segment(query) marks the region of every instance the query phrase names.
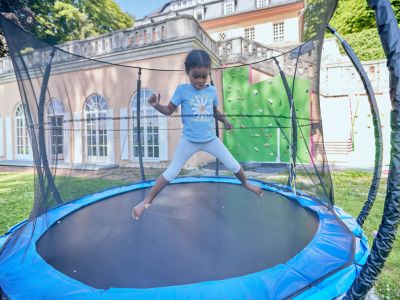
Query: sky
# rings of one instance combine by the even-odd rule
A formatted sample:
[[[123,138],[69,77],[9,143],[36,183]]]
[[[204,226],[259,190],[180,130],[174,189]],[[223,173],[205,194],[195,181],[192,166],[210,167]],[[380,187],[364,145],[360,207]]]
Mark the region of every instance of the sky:
[[[139,19],[157,9],[169,1],[167,0],[113,0],[118,3],[122,10],[127,12],[135,16],[136,19]]]

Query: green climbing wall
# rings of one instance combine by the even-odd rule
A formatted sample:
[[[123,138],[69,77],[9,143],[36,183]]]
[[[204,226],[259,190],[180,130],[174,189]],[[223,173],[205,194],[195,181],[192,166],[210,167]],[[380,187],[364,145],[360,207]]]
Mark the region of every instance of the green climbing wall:
[[[289,144],[287,139],[290,139],[290,110],[287,96],[281,78],[276,76],[252,85],[249,80],[249,67],[241,67],[224,70],[223,77],[224,111],[233,125],[234,131],[224,133],[224,143],[239,162],[289,162]],[[310,139],[310,128],[309,124],[310,114],[309,96],[310,82],[303,79],[296,78],[294,92],[296,112],[300,125],[298,129],[298,159],[302,162],[310,162],[307,146]],[[287,77],[290,88],[293,83],[293,77]]]

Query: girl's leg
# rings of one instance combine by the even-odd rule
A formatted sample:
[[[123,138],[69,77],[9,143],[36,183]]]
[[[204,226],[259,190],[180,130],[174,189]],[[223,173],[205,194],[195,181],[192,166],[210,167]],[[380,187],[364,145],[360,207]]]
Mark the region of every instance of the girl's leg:
[[[249,183],[245,175],[243,170],[240,165],[222,142],[217,138],[205,144],[203,150],[211,154],[220,160],[228,170],[230,170],[241,182],[244,187],[260,196],[262,195],[262,189],[259,187]]]
[[[154,199],[161,190],[171,181],[177,177],[181,169],[185,163],[195,152],[199,151],[198,145],[189,141],[182,137],[175,152],[173,159],[171,163],[167,169],[163,174],[159,176],[156,182],[151,189],[149,193],[142,202],[135,206],[132,212],[132,218],[138,219],[145,209],[149,208]]]
[[[163,175],[161,175],[157,178],[156,182],[151,189],[149,193],[144,200],[134,207],[133,211],[132,212],[132,216],[134,219],[138,219],[145,209],[149,208],[155,197],[169,182],[165,179]]]

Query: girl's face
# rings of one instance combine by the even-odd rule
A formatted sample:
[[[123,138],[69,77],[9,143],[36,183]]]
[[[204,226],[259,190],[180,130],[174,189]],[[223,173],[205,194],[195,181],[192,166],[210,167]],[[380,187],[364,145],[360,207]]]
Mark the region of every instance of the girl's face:
[[[209,69],[208,67],[194,67],[189,70],[188,75],[190,82],[195,89],[199,90],[205,87],[208,79]]]

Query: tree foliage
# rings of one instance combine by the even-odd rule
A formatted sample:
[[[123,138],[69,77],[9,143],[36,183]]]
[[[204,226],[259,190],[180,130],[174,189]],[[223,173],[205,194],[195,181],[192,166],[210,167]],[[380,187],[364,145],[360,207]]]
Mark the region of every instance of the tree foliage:
[[[43,40],[55,44],[78,39],[82,39],[93,36],[133,26],[134,21],[132,16],[122,11],[118,5],[114,0],[8,0],[0,0],[0,12],[3,12],[7,18],[12,20],[23,29],[32,33]],[[0,57],[6,53],[6,47],[0,36]]]
[[[339,5],[330,23],[334,27],[338,30],[339,34],[343,35],[352,47],[361,60],[368,61],[366,60],[384,59],[385,56],[376,27],[375,14],[373,10],[368,7],[367,0],[339,0]],[[400,0],[391,0],[391,3],[398,21],[400,21]]]
[[[120,7],[112,0],[98,0],[94,1],[90,0],[44,0],[39,1],[35,0],[32,6],[32,10],[37,13],[37,21],[38,25],[35,31],[36,35],[50,42],[57,43],[78,39],[82,39],[104,33],[133,26],[133,18],[129,15],[121,11]]]
[[[380,38],[376,28],[372,28],[359,32],[351,33],[343,36],[348,42],[351,46],[356,54],[362,61],[366,61],[380,59],[385,59],[385,54],[382,46],[381,45]]]
[[[330,0],[305,0],[306,4],[304,14],[304,31],[303,36],[304,34],[303,41],[313,38],[318,34],[324,31],[325,26],[328,18],[332,12],[332,6]]]
[[[33,28],[34,18],[34,13],[28,8],[26,4],[27,0],[0,0],[0,12],[7,18],[15,23],[23,29],[28,31]],[[3,35],[0,29],[0,57],[4,56],[8,53],[8,49]]]
[[[351,33],[360,32],[367,29],[376,28],[375,14],[373,10],[368,7],[367,0],[339,0],[339,4],[335,14],[332,19],[330,23],[342,34],[346,34]],[[391,0],[391,3],[398,21],[400,21],[400,0]]]

